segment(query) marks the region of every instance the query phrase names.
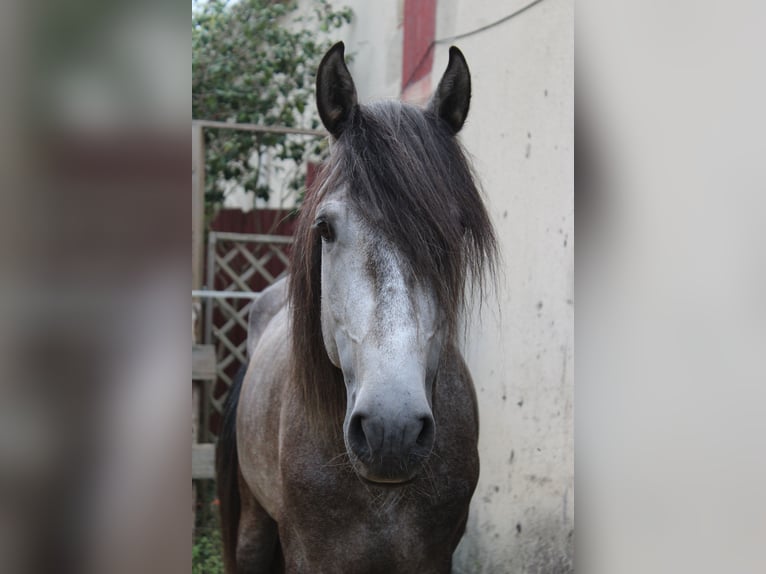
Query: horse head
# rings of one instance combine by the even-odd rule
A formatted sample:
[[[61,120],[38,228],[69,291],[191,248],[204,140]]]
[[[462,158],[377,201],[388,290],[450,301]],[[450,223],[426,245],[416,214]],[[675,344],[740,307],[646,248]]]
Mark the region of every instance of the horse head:
[[[317,391],[333,373],[342,383],[344,408],[342,430],[346,450],[359,477],[377,484],[403,484],[413,479],[431,454],[437,431],[434,415],[433,391],[444,346],[452,342],[467,274],[480,275],[485,256],[494,252],[494,235],[469,168],[455,135],[463,126],[470,102],[470,74],[464,58],[458,49],[452,47],[448,67],[431,101],[424,109],[399,102],[385,102],[364,106],[358,104],[354,83],[344,60],[344,46],[339,42],[326,54],[318,70],[316,87],[318,112],[331,137],[331,154],[316,188],[306,197],[296,237],[298,267],[291,272],[291,296],[298,349],[304,349],[321,338],[321,356],[316,362],[325,362],[327,377],[320,377],[321,366],[307,362],[304,377],[310,395],[320,402],[332,401]]]

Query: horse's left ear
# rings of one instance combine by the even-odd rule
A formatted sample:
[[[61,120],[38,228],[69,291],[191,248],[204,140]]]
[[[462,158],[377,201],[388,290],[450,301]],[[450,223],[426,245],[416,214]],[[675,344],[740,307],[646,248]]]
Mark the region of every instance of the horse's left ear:
[[[449,60],[447,68],[433,96],[428,105],[428,109],[434,112],[450,126],[454,133],[458,133],[463,126],[468,113],[471,95],[471,82],[469,68],[461,51],[453,45],[449,51]]]
[[[324,56],[319,66],[316,81],[316,99],[318,111],[323,124],[336,139],[340,136],[347,122],[357,106],[357,95],[353,80],[345,63],[343,42],[337,42]]]

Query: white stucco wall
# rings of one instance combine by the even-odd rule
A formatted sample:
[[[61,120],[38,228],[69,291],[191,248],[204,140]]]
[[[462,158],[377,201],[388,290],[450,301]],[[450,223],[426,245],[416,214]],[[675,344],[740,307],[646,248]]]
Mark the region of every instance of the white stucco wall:
[[[517,17],[495,27],[455,42],[465,54],[472,72],[473,94],[470,115],[461,137],[482,180],[503,253],[504,271],[496,301],[484,306],[480,319],[471,323],[464,350],[477,387],[481,418],[480,454],[482,467],[465,537],[456,554],[455,571],[469,573],[553,573],[571,570],[574,499],[573,486],[573,161],[573,3],[569,0],[546,0]],[[437,38],[454,36],[494,22],[528,3],[524,1],[502,1],[440,0],[437,6]],[[433,84],[446,66],[448,45],[437,45]]]
[[[462,573],[555,573],[572,571],[574,516],[573,469],[573,214],[573,113],[574,17],[572,0],[545,0],[519,16],[490,29],[455,42],[465,54],[472,72],[473,96],[469,118],[461,136],[481,178],[498,236],[504,262],[498,290],[468,328],[464,351],[476,383],[481,419],[481,477],[472,505],[467,532],[456,553],[454,571]],[[355,12],[355,22],[341,37],[355,57],[351,67],[361,102],[400,94],[402,52],[402,2],[346,1]],[[498,20],[527,4],[529,0],[438,0],[436,38],[444,38],[467,32]],[[432,82],[434,87],[447,64],[448,43],[436,45]]]

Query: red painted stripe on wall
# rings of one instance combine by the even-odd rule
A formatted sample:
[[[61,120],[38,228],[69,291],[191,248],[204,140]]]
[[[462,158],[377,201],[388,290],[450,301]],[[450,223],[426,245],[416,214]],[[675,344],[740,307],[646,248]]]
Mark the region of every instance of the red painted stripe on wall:
[[[404,10],[403,58],[402,69],[402,93],[409,87],[430,74],[433,63],[433,42],[435,38],[436,0],[405,0]]]

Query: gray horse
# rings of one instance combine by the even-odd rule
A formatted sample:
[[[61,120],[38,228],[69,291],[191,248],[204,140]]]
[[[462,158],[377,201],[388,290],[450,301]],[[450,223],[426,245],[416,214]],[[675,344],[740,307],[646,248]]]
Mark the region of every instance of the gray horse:
[[[479,476],[477,404],[472,380],[456,345],[459,320],[472,293],[483,295],[485,278],[494,275],[497,253],[493,228],[456,135],[466,120],[471,94],[469,69],[460,50],[451,47],[448,68],[426,109],[391,101],[361,107],[339,42],[325,55],[317,74],[317,107],[331,138],[331,155],[302,205],[293,247],[289,279],[273,285],[253,303],[249,342],[250,362],[242,381],[232,389],[217,452],[217,474],[227,572],[348,573],[449,573],[454,550],[464,532],[469,506]]]

